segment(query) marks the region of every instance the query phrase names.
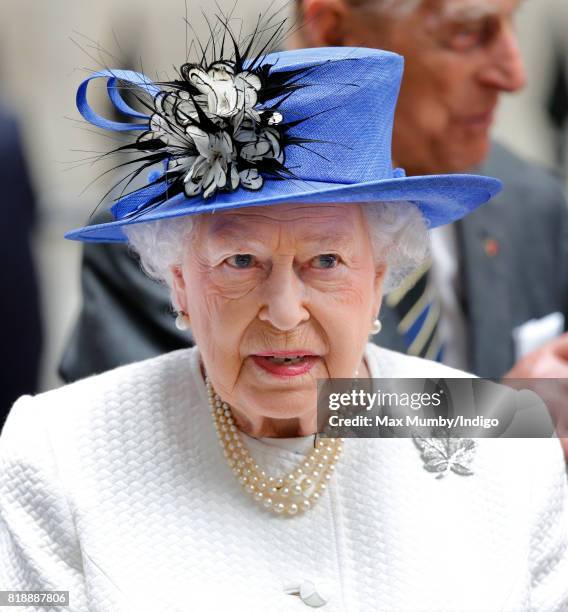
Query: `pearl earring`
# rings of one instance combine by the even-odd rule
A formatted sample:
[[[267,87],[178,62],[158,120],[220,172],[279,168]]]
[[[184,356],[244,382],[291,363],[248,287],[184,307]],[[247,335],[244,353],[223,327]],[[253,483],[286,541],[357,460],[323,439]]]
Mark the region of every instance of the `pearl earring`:
[[[187,331],[190,327],[189,317],[182,311],[180,311],[177,316],[175,320],[175,325],[178,330],[183,331]]]
[[[373,323],[371,327],[371,334],[374,335],[378,334],[381,330],[382,328],[382,324],[378,318],[376,318]]]

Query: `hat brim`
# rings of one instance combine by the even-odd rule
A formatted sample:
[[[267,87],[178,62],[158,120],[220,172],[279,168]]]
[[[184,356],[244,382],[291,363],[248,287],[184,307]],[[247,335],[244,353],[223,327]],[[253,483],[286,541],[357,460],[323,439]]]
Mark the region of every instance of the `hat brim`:
[[[111,222],[92,225],[68,232],[64,237],[74,240],[94,242],[124,242],[128,239],[122,230],[125,226],[170,218],[257,206],[270,206],[289,203],[323,204],[328,203],[357,203],[364,204],[384,201],[401,202],[410,202],[419,208],[430,229],[459,220],[489,200],[501,190],[502,184],[499,180],[489,177],[466,174],[403,177],[356,184],[329,183],[291,179],[279,180],[267,180],[259,191],[250,191],[242,188],[230,193],[220,193],[206,200],[201,197],[187,198],[181,193],[153,209]]]

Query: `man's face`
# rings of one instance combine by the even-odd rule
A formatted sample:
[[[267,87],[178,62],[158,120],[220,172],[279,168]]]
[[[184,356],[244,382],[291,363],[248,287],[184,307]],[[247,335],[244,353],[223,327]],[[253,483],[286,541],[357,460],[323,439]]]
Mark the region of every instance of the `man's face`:
[[[343,4],[347,11],[342,45],[375,47],[395,51],[405,57],[405,73],[395,122],[393,155],[397,164],[405,168],[409,174],[439,173],[468,171],[483,161],[489,150],[489,135],[500,93],[519,91],[525,84],[524,68],[519,52],[512,20],[521,0],[423,0],[417,8],[405,15],[383,15],[369,0],[357,8]]]

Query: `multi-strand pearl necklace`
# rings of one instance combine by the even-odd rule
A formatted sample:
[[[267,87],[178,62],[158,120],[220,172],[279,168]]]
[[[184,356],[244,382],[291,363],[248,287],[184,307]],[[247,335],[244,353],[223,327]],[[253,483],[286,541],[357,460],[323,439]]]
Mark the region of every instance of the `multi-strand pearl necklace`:
[[[233,418],[230,406],[220,398],[214,390],[208,377],[206,377],[207,392],[215,427],[228,464],[245,490],[259,504],[278,515],[293,516],[310,509],[326,489],[327,485],[335,470],[335,465],[343,450],[343,438],[320,439],[295,470],[281,477],[268,476],[255,461],[241,439]]]

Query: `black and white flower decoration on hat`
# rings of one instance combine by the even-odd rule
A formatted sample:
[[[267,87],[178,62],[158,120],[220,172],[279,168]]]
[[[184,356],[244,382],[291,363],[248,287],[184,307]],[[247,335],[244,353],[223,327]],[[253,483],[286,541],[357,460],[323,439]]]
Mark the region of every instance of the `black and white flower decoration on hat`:
[[[261,50],[251,58],[252,49],[258,46],[256,32],[246,39],[243,51],[226,22],[221,22],[223,39],[215,41],[213,34],[198,63],[184,63],[173,81],[153,83],[160,91],[150,99],[144,90],[125,83],[124,89],[150,113],[148,127],[135,142],[121,146],[111,152],[143,153],[125,164],[139,164],[138,168],[122,181],[134,178],[144,169],[162,163],[164,171],[155,175],[148,187],[164,184],[168,190],[145,202],[134,215],[181,193],[189,198],[199,196],[206,200],[221,192],[232,192],[241,187],[253,191],[262,189],[266,177],[278,179],[295,177],[292,169],[286,167],[286,148],[291,145],[302,146],[321,141],[291,136],[289,130],[312,117],[288,118],[279,110],[280,105],[298,90],[311,84],[304,78],[314,67],[274,71],[266,53],[281,37],[283,22],[262,46]],[[231,42],[231,53],[225,53],[225,38]],[[213,50],[213,57],[207,60],[207,49]]]
[[[263,85],[261,77],[250,70],[239,69],[236,61],[216,61],[205,69],[198,65],[186,64],[181,69],[185,87],[169,92],[163,92],[154,99],[155,111],[151,118],[150,127],[137,141],[154,149],[164,149],[169,155],[166,172],[170,178],[182,178],[185,196],[190,197],[200,194],[206,199],[219,190],[234,190],[241,185],[247,189],[256,190],[262,188],[263,180],[260,170],[266,165],[274,169],[284,164],[283,132],[277,127],[283,123],[282,113],[272,109],[259,110],[255,108]]]

